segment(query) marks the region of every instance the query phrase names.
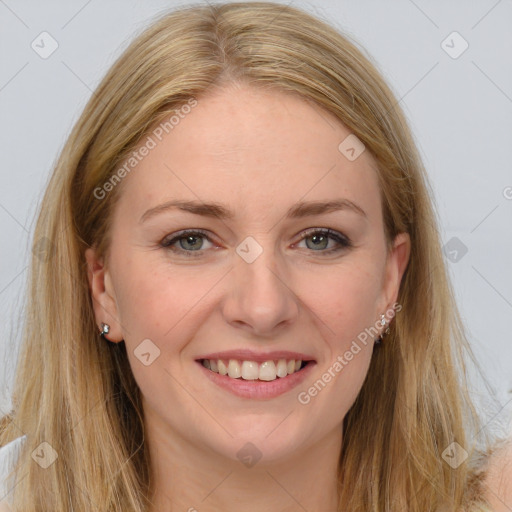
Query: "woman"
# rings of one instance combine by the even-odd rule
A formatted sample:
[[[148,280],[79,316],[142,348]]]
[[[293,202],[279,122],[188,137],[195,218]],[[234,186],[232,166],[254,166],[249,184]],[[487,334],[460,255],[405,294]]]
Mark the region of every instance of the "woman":
[[[469,397],[465,381],[464,350],[471,355],[444,265],[429,184],[402,111],[374,65],[355,45],[326,24],[297,9],[269,2],[185,7],[161,18],[133,42],[105,77],[75,127],[60,157],[43,201],[34,240],[49,247],[45,257],[34,257],[27,320],[14,394],[14,411],[5,419],[0,445],[10,444],[17,475],[8,488],[12,510],[106,511],[223,510],[477,511],[495,503],[486,483],[488,440]]]

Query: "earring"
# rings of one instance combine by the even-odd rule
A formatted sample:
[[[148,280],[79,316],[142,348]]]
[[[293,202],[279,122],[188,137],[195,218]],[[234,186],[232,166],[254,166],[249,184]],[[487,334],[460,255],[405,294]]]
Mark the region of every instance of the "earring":
[[[100,325],[102,326],[102,330],[100,331],[99,336],[104,339],[108,339],[106,337],[106,334],[108,334],[110,329],[110,326],[107,324],[103,323]]]
[[[376,344],[381,344],[383,339],[389,332],[390,331],[389,326],[384,330],[383,328],[383,332],[375,341]],[[380,322],[382,326],[386,326],[385,314],[381,314],[380,318]]]

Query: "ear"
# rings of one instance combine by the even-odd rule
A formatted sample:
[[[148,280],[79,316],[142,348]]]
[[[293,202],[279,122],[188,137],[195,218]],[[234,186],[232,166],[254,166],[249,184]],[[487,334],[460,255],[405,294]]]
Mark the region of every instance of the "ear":
[[[118,309],[115,297],[114,289],[110,274],[103,264],[103,259],[98,258],[94,248],[88,248],[85,252],[89,285],[93,306],[95,316],[98,327],[98,334],[101,330],[101,324],[104,323],[110,325],[110,332],[105,336],[109,341],[116,342],[124,341],[121,326],[118,317]]]
[[[398,295],[402,278],[407,266],[409,260],[411,247],[410,237],[408,233],[403,232],[398,234],[395,238],[392,249],[388,255],[386,264],[385,279],[383,293],[380,304],[379,315],[390,309],[394,309],[393,306],[396,302]]]

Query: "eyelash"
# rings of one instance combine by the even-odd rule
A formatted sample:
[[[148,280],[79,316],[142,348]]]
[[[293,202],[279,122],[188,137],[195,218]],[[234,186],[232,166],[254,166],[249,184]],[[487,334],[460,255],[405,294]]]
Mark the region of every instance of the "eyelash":
[[[351,240],[347,237],[339,233],[328,228],[310,228],[304,232],[304,235],[297,243],[313,235],[320,235],[327,236],[335,241],[339,244],[338,247],[332,248],[328,250],[318,251],[312,251],[325,255],[335,253],[353,246]],[[181,249],[172,248],[172,245],[182,239],[192,236],[200,235],[212,243],[206,232],[200,229],[195,230],[185,230],[180,232],[175,236],[170,239],[165,238],[160,242],[160,246],[170,250],[179,254],[183,254],[187,257],[198,257],[203,255],[204,250],[192,251],[188,251]]]

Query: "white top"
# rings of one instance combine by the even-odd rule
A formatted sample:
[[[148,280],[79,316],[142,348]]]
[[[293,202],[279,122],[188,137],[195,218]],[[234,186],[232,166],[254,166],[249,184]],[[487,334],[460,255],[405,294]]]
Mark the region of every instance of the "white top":
[[[27,436],[22,436],[0,448],[0,509],[5,502],[12,504],[12,491],[14,484],[11,480],[7,480],[8,475],[13,469],[19,455],[19,452]]]

